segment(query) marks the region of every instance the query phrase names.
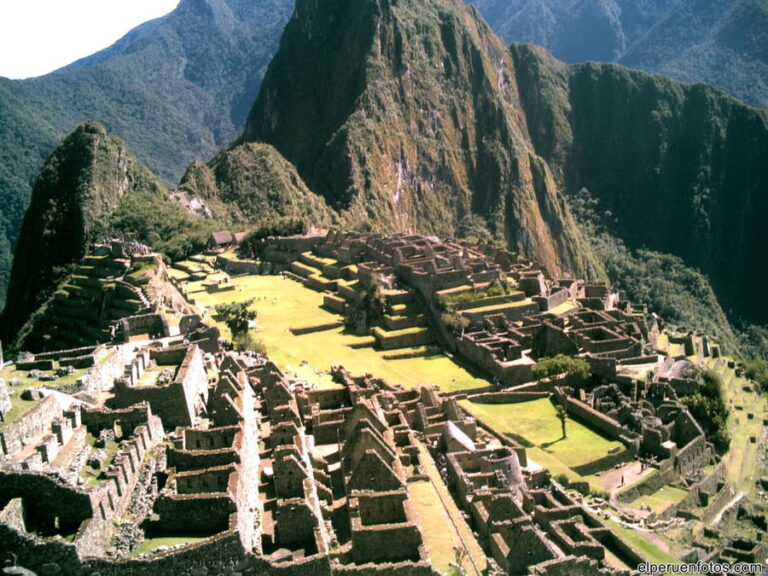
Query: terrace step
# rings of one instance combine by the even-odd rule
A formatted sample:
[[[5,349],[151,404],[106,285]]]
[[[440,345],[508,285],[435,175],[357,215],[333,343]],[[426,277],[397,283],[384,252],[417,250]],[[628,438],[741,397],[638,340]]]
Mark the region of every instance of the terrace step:
[[[395,316],[389,315],[384,315],[384,324],[388,330],[400,330],[420,326],[424,326],[428,323],[425,314],[416,314],[414,315]]]
[[[409,289],[410,290],[384,290],[383,293],[388,303],[393,305],[407,304],[414,301],[414,291]]]
[[[502,314],[510,321],[517,321],[527,315],[536,314],[540,311],[537,303],[523,301],[521,302],[512,302],[503,304],[471,309],[462,311],[461,315],[470,320],[473,325],[481,324],[484,317]]]
[[[302,335],[319,332],[337,329],[344,326],[343,321],[339,320],[310,326],[298,327],[293,327],[288,330],[295,335]]]
[[[319,257],[311,252],[304,252],[299,256],[299,261],[311,267],[321,270],[326,266],[334,264],[335,260]]]
[[[435,340],[433,333],[427,327],[420,327],[394,331],[389,331],[385,330],[380,327],[373,328],[373,335],[376,339],[380,347],[384,350],[391,350],[403,348],[410,348],[425,345],[432,344]]]
[[[398,360],[418,358],[423,358],[437,356],[442,354],[442,350],[437,347],[433,346],[422,346],[409,349],[404,349],[400,352],[395,352],[384,354],[382,354],[382,358],[389,360]]]
[[[309,288],[322,292],[330,291],[331,292],[336,292],[338,287],[337,281],[326,278],[321,275],[313,274],[306,279],[305,285]]]
[[[417,315],[423,313],[422,306],[416,302],[408,302],[410,303],[388,304],[387,309],[387,313],[394,316],[398,316]]]
[[[354,343],[348,345],[349,348],[356,349],[370,348],[374,347],[377,343],[377,339],[372,336],[370,337],[366,337],[361,339]]]

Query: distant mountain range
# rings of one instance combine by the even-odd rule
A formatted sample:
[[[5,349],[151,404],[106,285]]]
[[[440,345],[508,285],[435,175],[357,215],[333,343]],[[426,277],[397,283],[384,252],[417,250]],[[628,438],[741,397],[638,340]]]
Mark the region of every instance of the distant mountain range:
[[[767,283],[768,271],[755,265],[768,241],[768,195],[768,115],[707,86],[692,86],[611,64],[562,64],[541,48],[520,44],[506,45],[475,10],[456,0],[299,0],[256,97],[263,70],[290,11],[283,1],[185,0],[173,14],[137,29],[110,49],[42,79],[1,83],[0,136],[17,155],[3,160],[2,192],[19,211],[26,205],[17,190],[32,183],[32,169],[64,124],[57,114],[76,122],[75,103],[91,103],[91,112],[126,142],[109,144],[110,154],[93,156],[89,150],[107,138],[104,128],[91,126],[76,130],[45,168],[24,226],[8,304],[27,298],[23,315],[12,315],[17,329],[74,260],[46,261],[49,280],[32,302],[24,295],[25,278],[33,278],[39,235],[75,239],[79,251],[90,234],[60,229],[79,224],[53,219],[49,204],[57,189],[76,213],[89,213],[93,202],[109,195],[97,173],[149,174],[143,170],[126,171],[120,159],[128,150],[168,182],[179,182],[182,190],[206,200],[216,220],[202,221],[173,209],[164,186],[152,184],[158,204],[143,185],[117,202],[104,230],[133,231],[143,240],[179,255],[197,246],[211,225],[260,225],[284,216],[301,217],[321,226],[333,224],[380,231],[413,231],[449,235],[471,226],[533,257],[553,273],[610,278],[662,310],[672,293],[704,307],[719,326],[727,323],[704,277],[684,265],[704,271],[733,318],[767,324],[768,306],[755,287]],[[601,244],[643,253],[631,266],[620,266],[595,244],[595,230],[581,226],[573,209],[585,196],[596,200],[609,240]],[[90,158],[91,169],[73,177],[55,158]],[[674,266],[663,292],[638,289],[637,282],[654,281],[663,267]],[[646,19],[662,14],[646,1],[632,31],[656,29]],[[16,238],[18,211],[6,213],[7,237]],[[695,324],[703,309],[692,305],[684,319]],[[597,30],[585,27],[584,37],[597,41]],[[583,5],[564,2],[563,13]],[[171,243],[168,235],[181,231],[181,240]],[[545,2],[520,4],[522,12]]]
[[[592,61],[619,63],[629,67],[669,75],[687,83],[707,82],[754,106],[768,108],[768,0],[471,0],[480,10],[496,32],[509,42],[527,42],[545,47],[559,59],[569,63]]]
[[[176,184],[192,160],[207,159],[239,135],[247,114],[259,90],[260,81],[294,5],[291,0],[183,0],[171,14],[137,27],[110,48],[43,77],[16,81],[0,78],[0,303],[4,302],[11,257],[36,176],[59,141],[84,121],[98,121],[127,142],[131,151],[167,184]]]

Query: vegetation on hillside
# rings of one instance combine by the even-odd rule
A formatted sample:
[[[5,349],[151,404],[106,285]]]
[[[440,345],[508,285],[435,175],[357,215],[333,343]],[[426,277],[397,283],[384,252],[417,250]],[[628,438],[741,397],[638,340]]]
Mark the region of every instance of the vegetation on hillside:
[[[275,222],[287,219],[301,219],[314,226],[327,227],[337,222],[337,216],[321,197],[309,190],[292,164],[270,145],[259,143],[246,143],[223,150],[208,165],[198,162],[190,166],[180,184],[180,189],[204,199],[216,219],[237,225],[246,223],[251,226],[273,226]]]
[[[730,446],[730,437],[727,427],[728,409],[723,399],[722,380],[714,371],[704,371],[701,375],[702,385],[699,392],[695,394],[681,397],[680,401],[688,408],[694,418],[703,428],[707,438],[714,446],[718,454],[724,454]]]
[[[755,381],[763,392],[768,392],[768,361],[761,359],[753,359],[745,362],[745,375],[749,378]]]
[[[100,241],[106,236],[130,238],[148,244],[172,257],[181,258],[201,249],[216,223],[189,215],[170,199],[167,191],[157,178],[127,151],[122,141],[108,134],[104,127],[95,123],[87,123],[80,126],[61,143],[48,160],[37,181],[30,206],[25,216],[9,284],[8,303],[3,312],[0,337],[7,342],[11,342],[29,317],[51,296],[57,285],[71,273],[74,265],[85,255],[90,244]]]
[[[10,253],[15,249],[23,218],[37,174],[61,138],[86,121],[97,121],[109,126],[110,131],[126,140],[131,151],[167,184],[175,183],[194,159],[207,159],[238,135],[259,88],[262,75],[294,6],[292,0],[182,0],[176,10],[167,16],[136,28],[113,46],[68,67],[42,77],[16,81],[0,78],[0,304],[2,308],[11,264]]]
[[[535,153],[519,115],[518,97],[508,72],[514,68],[506,46],[475,13],[457,2],[429,0],[372,1],[324,3],[321,10],[311,0],[299,0],[248,120],[241,142],[268,142],[294,164],[307,185],[338,211],[347,224],[374,231],[415,231],[446,236],[456,233],[501,239],[533,257],[554,274],[566,269],[581,274],[590,269],[590,258],[547,167]]]
[[[768,324],[768,302],[753,286],[768,282],[768,268],[753,265],[760,257],[760,248],[768,243],[768,228],[763,224],[768,214],[768,196],[763,193],[768,182],[768,164],[763,161],[768,153],[768,116],[704,85],[686,86],[666,77],[650,75],[615,65],[588,63],[568,67],[553,59],[544,50],[524,45],[510,46],[516,65],[515,72],[523,106],[537,151],[546,158],[562,187],[571,195],[586,187],[616,223],[612,230],[631,251],[645,250],[679,256],[688,265],[706,274],[728,314],[757,324]]]
[[[693,329],[701,329],[706,333],[717,337],[728,353],[738,353],[738,340],[706,277],[699,272],[689,267],[679,257],[647,250],[631,250],[610,230],[615,223],[610,215],[601,210],[601,203],[593,198],[585,188],[570,200],[577,218],[589,237],[596,255],[603,263],[606,273],[613,286],[621,292],[626,299],[639,304],[647,304],[651,312],[659,314],[663,320],[672,324]]]
[[[497,33],[510,42],[527,42],[543,46],[564,62],[582,62],[591,61],[614,62],[655,73],[664,73],[688,83],[708,82],[752,105],[768,108],[768,54],[763,50],[768,40],[768,4],[754,0],[733,0],[729,2],[701,2],[696,0],[587,0],[578,2],[558,0],[472,0]]]

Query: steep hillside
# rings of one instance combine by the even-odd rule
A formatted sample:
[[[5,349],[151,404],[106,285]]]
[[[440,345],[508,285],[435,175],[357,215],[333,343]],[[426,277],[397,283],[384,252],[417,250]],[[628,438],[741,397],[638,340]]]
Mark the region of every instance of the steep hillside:
[[[311,189],[325,198],[350,224],[381,229],[452,234],[461,220],[474,212],[484,217],[496,234],[520,250],[532,254],[552,271],[582,273],[592,270],[589,254],[547,167],[532,146],[514,79],[514,64],[507,49],[475,11],[454,0],[346,0],[334,1],[299,0],[248,120],[242,142],[261,141],[269,143],[294,164]]]
[[[25,216],[10,278],[8,301],[0,322],[0,339],[9,343],[29,317],[48,297],[61,279],[70,272],[70,267],[85,255],[89,243],[108,235],[129,234],[140,241],[149,242],[164,251],[183,250],[187,242],[190,250],[201,247],[213,223],[187,216],[169,199],[167,189],[127,151],[122,141],[108,134],[103,126],[91,122],[80,126],[61,143],[47,161],[36,182],[29,208]]]
[[[247,113],[256,97],[264,71],[293,7],[292,0],[182,0],[177,9],[167,16],[138,27],[108,49],[51,74],[27,80],[13,81],[0,78],[0,307],[4,301],[5,281],[10,265],[7,252],[16,243],[23,215],[29,200],[34,179],[58,141],[82,122],[96,120],[127,141],[130,149],[166,183],[176,183],[188,165],[196,159],[206,160],[240,133]]]
[[[764,224],[768,215],[768,116],[704,85],[685,86],[667,78],[633,71],[615,65],[585,64],[568,67],[553,59],[542,49],[524,45],[511,46],[522,103],[539,153],[546,157],[561,184],[570,194],[586,187],[614,220],[614,231],[632,248],[644,248],[674,254],[708,275],[721,301],[732,316],[760,323],[768,323],[768,305],[757,287],[768,283],[768,269],[756,264],[764,261],[763,249],[768,243],[768,229]]]
[[[768,3],[764,0],[735,0],[727,2],[710,0],[471,0],[482,12],[496,32],[510,42],[529,42],[545,47],[561,60],[572,63],[590,61],[615,62],[652,72],[668,74],[685,82],[703,82],[710,83],[752,105],[768,109]]]
[[[319,227],[327,227],[337,221],[337,216],[321,197],[311,192],[298,174],[294,166],[284,158],[272,147],[265,144],[247,143],[222,151],[208,164],[197,162],[190,166],[179,187],[192,196],[203,199],[215,218],[227,222],[236,227],[240,225],[259,226],[267,225],[285,217],[299,218]]]

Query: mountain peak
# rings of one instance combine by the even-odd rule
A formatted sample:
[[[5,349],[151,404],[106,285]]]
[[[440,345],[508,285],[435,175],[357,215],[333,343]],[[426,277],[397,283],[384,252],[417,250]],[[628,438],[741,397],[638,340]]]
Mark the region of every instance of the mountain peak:
[[[88,243],[100,237],[107,229],[107,221],[120,204],[123,196],[138,187],[150,190],[153,195],[161,196],[165,192],[157,180],[126,151],[124,143],[120,139],[108,134],[103,125],[93,122],[88,122],[80,125],[58,145],[47,161],[34,186],[31,203],[23,222],[10,279],[7,304],[3,314],[1,337],[8,341],[47,297],[69,265],[79,260],[85,253]]]
[[[352,224],[397,230],[453,235],[459,222],[473,213],[484,217],[495,234],[544,263],[552,272],[585,270],[578,258],[578,234],[545,164],[533,152],[514,79],[514,63],[504,43],[493,34],[474,9],[454,0],[299,0],[248,120],[242,140],[268,142],[294,164],[311,189],[320,194]]]

